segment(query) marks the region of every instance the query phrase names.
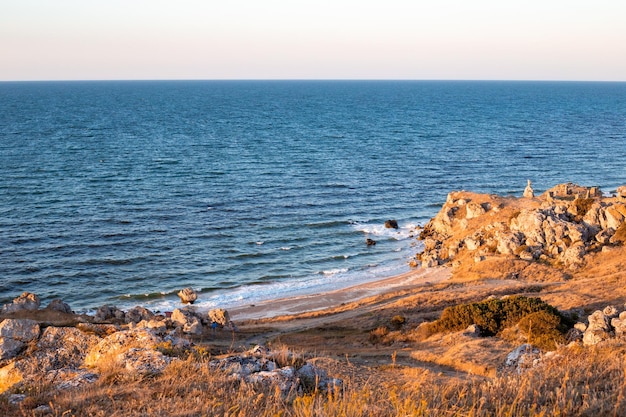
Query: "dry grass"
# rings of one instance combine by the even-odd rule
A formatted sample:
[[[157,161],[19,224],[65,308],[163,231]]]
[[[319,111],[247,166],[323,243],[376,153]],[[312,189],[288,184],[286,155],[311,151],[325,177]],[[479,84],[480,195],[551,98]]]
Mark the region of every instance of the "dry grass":
[[[395,382],[370,381],[362,384],[348,378],[342,390],[328,393],[292,394],[285,397],[274,387],[260,388],[230,379],[227,375],[210,371],[205,361],[199,361],[193,358],[170,365],[162,375],[150,378],[103,379],[87,387],[57,393],[48,385],[34,386],[21,406],[10,405],[5,399],[0,400],[0,415],[15,416],[31,416],[40,415],[33,410],[40,405],[50,405],[52,416],[174,416],[293,416],[297,417],[330,416],[436,416],[445,415],[480,416],[515,416],[522,415],[543,416],[566,415],[624,415],[626,411],[626,343],[616,342],[594,348],[574,347],[561,349],[556,356],[523,374],[502,374],[497,377],[454,380],[439,384],[432,384],[432,375],[427,372],[410,372],[405,369],[388,368],[387,372],[398,377]]]

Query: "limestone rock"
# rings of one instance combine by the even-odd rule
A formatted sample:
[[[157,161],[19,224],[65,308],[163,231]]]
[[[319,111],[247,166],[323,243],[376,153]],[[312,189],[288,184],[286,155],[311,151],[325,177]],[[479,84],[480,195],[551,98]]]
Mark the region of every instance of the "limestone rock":
[[[524,190],[523,195],[524,198],[534,198],[534,191],[532,187],[532,184],[530,179],[527,180],[527,185]]]
[[[212,323],[216,323],[221,326],[225,326],[230,324],[230,319],[228,311],[224,309],[213,309],[208,312],[209,321]]]
[[[13,358],[19,354],[25,347],[27,345],[23,342],[9,338],[0,337],[0,361]]]
[[[172,313],[171,319],[173,323],[177,324],[181,327],[183,332],[188,334],[199,335],[202,333],[202,325],[201,318],[191,309],[184,308],[182,309],[175,309]]]
[[[626,185],[621,185],[623,186],[617,187],[616,192],[618,197],[624,199],[626,199]]]
[[[39,297],[35,294],[27,292],[23,292],[19,297],[15,298],[11,304],[5,304],[2,309],[2,313],[10,313],[23,310],[38,310],[40,306],[40,301]]]
[[[112,320],[125,320],[125,313],[121,310],[114,306],[104,305],[99,307],[94,317],[96,321],[100,322],[104,322]]]
[[[71,308],[68,304],[64,302],[60,299],[55,299],[50,302],[46,308],[48,310],[56,311],[68,314],[72,314],[73,312]]]
[[[472,219],[480,216],[486,213],[487,210],[486,210],[484,206],[475,202],[471,202],[466,205],[466,219]]]
[[[126,312],[125,317],[125,323],[138,323],[143,320],[149,320],[154,317],[154,313],[147,309],[141,306],[136,306]]]
[[[153,375],[161,373],[166,366],[172,361],[172,358],[165,356],[160,352],[152,349],[140,348],[132,348],[120,353],[116,357],[116,361],[119,363],[128,371],[135,374],[146,375]]]
[[[188,287],[179,291],[178,294],[183,304],[193,304],[197,299],[197,294],[192,288]]]
[[[512,369],[518,373],[523,372],[535,366],[539,363],[541,356],[541,351],[529,344],[523,344],[515,349],[507,355],[505,362],[505,366]]]
[[[100,342],[101,338],[95,335],[85,333],[77,328],[69,327],[53,327],[51,326],[46,328],[37,343],[36,350],[33,355],[37,359],[38,369],[48,371],[53,369],[68,368],[78,369],[81,366],[86,356],[88,351]]]
[[[7,338],[23,342],[29,342],[38,338],[40,333],[40,326],[36,321],[28,319],[5,319],[0,324],[0,337]]]
[[[133,330],[127,330],[114,333],[101,340],[87,352],[84,362],[85,365],[90,367],[97,366],[101,362],[103,358],[108,357],[116,356],[124,351],[134,347],[140,347],[148,349],[154,349],[161,340],[150,331],[143,329],[135,329]]]

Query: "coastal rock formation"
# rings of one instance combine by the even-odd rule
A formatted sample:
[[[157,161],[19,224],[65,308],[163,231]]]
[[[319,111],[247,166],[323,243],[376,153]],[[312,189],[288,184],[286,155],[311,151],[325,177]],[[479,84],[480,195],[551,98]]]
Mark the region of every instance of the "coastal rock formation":
[[[197,293],[191,288],[187,287],[179,291],[178,294],[183,304],[193,304],[197,299]]]
[[[6,319],[0,323],[0,360],[12,358],[25,348],[26,344],[39,337],[40,327],[38,323],[32,320],[26,319]]]
[[[24,310],[37,310],[40,305],[40,300],[38,296],[32,293],[24,292],[19,297],[15,298],[11,304],[5,304],[2,309],[1,313],[10,313],[19,311]]]
[[[466,192],[451,192],[439,213],[426,224],[420,235],[425,250],[415,257],[425,267],[447,264],[455,265],[454,259],[460,255],[469,256],[479,263],[492,256],[508,256],[529,262],[540,261],[553,266],[574,270],[584,265],[585,256],[588,252],[601,250],[604,246],[618,244],[626,240],[626,203],[615,197],[604,197],[598,187],[584,187],[567,182],[552,188],[538,198],[518,199],[514,197],[504,197]]]
[[[73,313],[71,307],[60,299],[55,299],[50,302],[46,308],[47,310],[58,311],[64,313],[69,314]]]
[[[524,198],[534,198],[534,190],[532,187],[531,181],[530,178],[527,182],[527,185],[524,190],[523,195]]]
[[[209,366],[213,369],[229,372],[231,377],[249,383],[266,387],[271,386],[277,386],[283,395],[295,392],[299,393],[319,390],[323,392],[340,389],[344,382],[339,379],[329,378],[327,372],[310,363],[303,360],[290,352],[274,352],[264,346],[258,346],[241,355],[230,356],[226,358],[210,361]],[[286,358],[290,365],[280,365]]]
[[[184,333],[198,335],[202,333],[202,317],[193,310],[189,308],[185,308],[181,309],[176,309],[172,312],[171,319],[173,323],[181,328]]]

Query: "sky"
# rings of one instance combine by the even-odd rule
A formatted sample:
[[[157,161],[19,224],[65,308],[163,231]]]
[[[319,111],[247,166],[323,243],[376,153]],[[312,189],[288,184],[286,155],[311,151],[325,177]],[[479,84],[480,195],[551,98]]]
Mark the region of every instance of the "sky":
[[[31,80],[210,79],[362,79],[561,80],[626,81],[626,1],[618,0],[383,0],[290,0],[0,0],[0,81]]]

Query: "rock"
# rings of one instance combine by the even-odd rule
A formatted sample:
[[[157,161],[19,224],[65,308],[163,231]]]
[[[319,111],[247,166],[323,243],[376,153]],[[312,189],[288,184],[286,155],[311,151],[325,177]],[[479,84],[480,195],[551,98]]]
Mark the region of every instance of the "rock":
[[[471,202],[466,205],[466,219],[472,219],[480,216],[486,213],[486,209],[482,205],[475,202]]]
[[[617,187],[616,192],[618,197],[622,199],[626,199],[626,185],[621,186]]]
[[[193,304],[197,299],[197,294],[192,288],[188,287],[179,291],[178,294],[183,304]]]
[[[587,329],[587,324],[581,322],[577,322],[573,327],[578,330],[582,332],[585,332]]]
[[[26,346],[26,344],[38,338],[40,331],[40,327],[38,323],[32,320],[26,319],[5,319],[0,325],[0,360],[4,360],[13,358],[19,354]]]
[[[0,337],[0,361],[16,357],[25,347],[27,345],[23,342],[19,341],[9,338]]]
[[[468,328],[463,331],[463,335],[471,337],[481,337],[483,333],[481,328],[477,325],[475,324],[471,324],[473,325],[468,326]]]
[[[262,371],[251,374],[243,378],[246,382],[259,385],[265,388],[276,387],[280,390],[281,394],[285,396],[292,392],[297,392],[298,382],[299,382],[295,374],[295,370],[290,366],[270,371]]]
[[[534,191],[532,187],[532,184],[530,179],[527,180],[527,185],[524,190],[523,195],[524,198],[534,198]]]
[[[10,313],[25,310],[29,310],[31,311],[38,310],[40,305],[40,301],[39,297],[35,294],[27,292],[23,292],[19,297],[15,298],[11,304],[5,304],[2,309],[2,313]]]
[[[96,321],[100,322],[104,322],[109,321],[114,319],[117,320],[125,320],[125,313],[118,308],[114,306],[105,305],[98,308],[94,317]]]
[[[127,330],[114,333],[99,341],[96,345],[89,349],[85,357],[84,364],[89,367],[98,367],[98,365],[107,364],[106,358],[112,358],[129,349],[135,347],[140,347],[153,350],[162,340],[151,332],[145,329],[135,329],[133,330]]]
[[[29,342],[38,338],[40,333],[40,326],[36,321],[28,319],[5,319],[0,324],[0,337],[7,338],[23,342]]]
[[[502,254],[509,255],[515,254],[518,248],[522,245],[523,241],[523,234],[516,232],[499,232],[499,230],[496,234],[497,244],[497,251]]]
[[[376,241],[370,238],[367,238],[366,241],[366,245],[371,246],[376,245]]]
[[[75,327],[82,332],[88,334],[92,334],[102,338],[121,330],[120,326],[113,324],[87,323],[78,323]]]
[[[217,324],[222,327],[230,324],[230,319],[228,311],[221,309],[213,309],[208,312],[209,322]]]
[[[128,371],[134,374],[147,375],[153,375],[161,373],[169,363],[171,363],[172,359],[155,350],[143,348],[130,348],[116,356],[116,361],[124,367]]]
[[[605,316],[609,319],[615,318],[616,317],[620,314],[616,307],[611,305],[606,307],[602,310],[602,311]]]
[[[385,222],[385,228],[389,228],[398,229],[398,222],[395,220],[388,220],[386,221]]]
[[[175,309],[172,313],[171,319],[173,323],[177,324],[181,327],[183,332],[188,334],[199,335],[202,333],[202,325],[201,318],[193,311],[184,307],[183,309]]]
[[[53,327],[51,326],[46,328],[37,343],[37,348],[33,355],[36,358],[39,370],[48,371],[54,369],[69,368],[76,369],[81,366],[89,350],[98,344],[101,340],[101,338],[92,334],[85,333],[77,328],[69,327]]]
[[[154,317],[154,313],[147,309],[141,306],[137,306],[126,312],[125,317],[125,323],[138,323],[143,320],[149,320]]]
[[[165,321],[152,319],[150,320],[143,320],[136,324],[134,328],[142,329],[149,329],[157,335],[165,335],[167,332],[167,325]]]
[[[64,302],[60,299],[55,299],[50,302],[46,308],[46,310],[56,311],[68,314],[72,314],[73,312],[71,308],[68,304]]]
[[[602,311],[598,310],[588,317],[588,325],[583,334],[583,345],[594,345],[604,340],[610,339],[613,335],[613,329],[610,323],[610,320]]]
[[[610,242],[611,237],[615,234],[615,230],[611,228],[607,228],[609,229],[603,229],[595,235],[595,237],[596,241],[603,245],[609,244]]]
[[[539,363],[541,356],[541,351],[529,344],[523,344],[515,349],[507,355],[505,362],[505,366],[514,369],[518,374],[533,367]]]
[[[579,268],[584,262],[584,255],[586,254],[586,250],[584,244],[580,242],[578,242],[565,250],[565,251],[561,257],[562,262],[571,269]]]

